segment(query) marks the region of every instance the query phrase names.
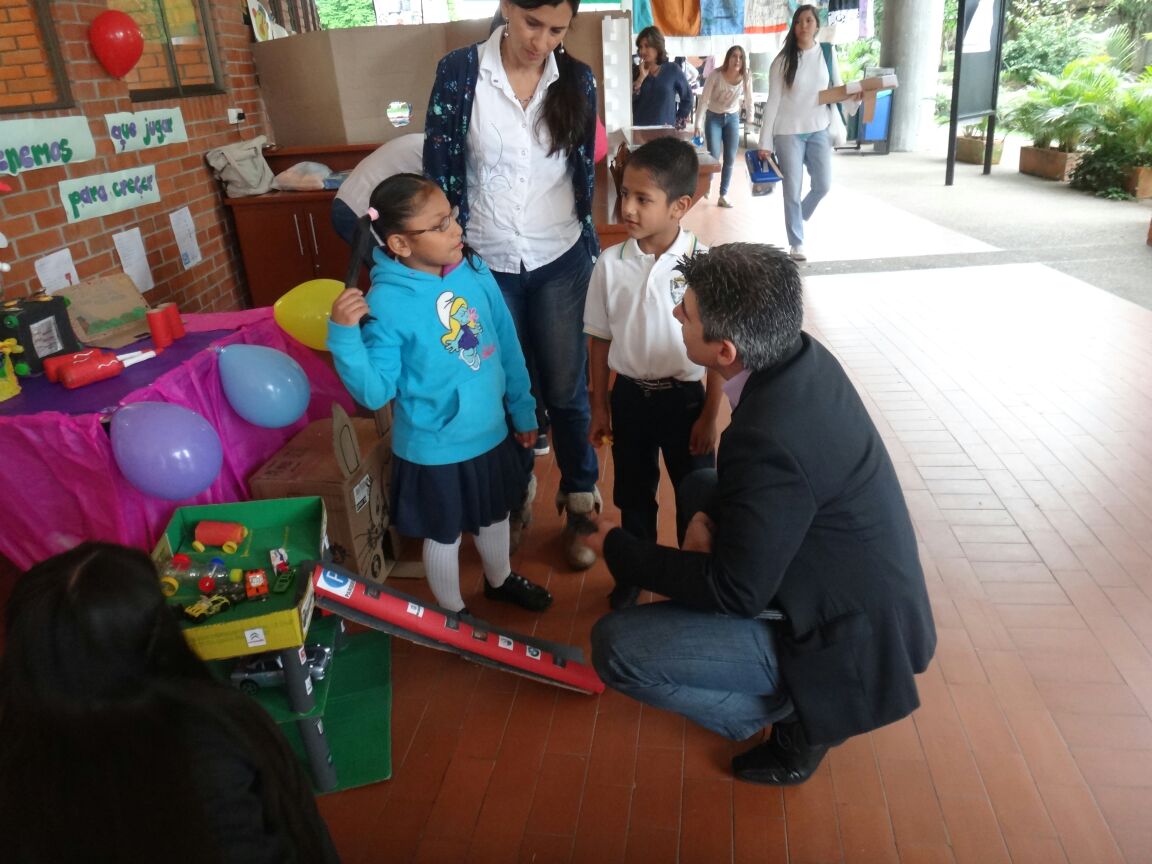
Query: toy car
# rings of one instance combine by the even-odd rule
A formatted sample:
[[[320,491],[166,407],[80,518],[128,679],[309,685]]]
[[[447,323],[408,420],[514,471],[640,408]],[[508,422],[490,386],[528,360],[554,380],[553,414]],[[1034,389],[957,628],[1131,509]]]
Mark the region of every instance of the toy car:
[[[264,568],[245,570],[244,577],[246,596],[250,599],[260,599],[268,595],[269,587],[267,576]]]
[[[201,621],[227,609],[232,605],[231,601],[225,596],[218,594],[202,598],[184,608],[184,615],[192,621]]]
[[[228,581],[219,585],[216,593],[228,598],[232,604],[237,604],[247,599],[247,594],[244,585]]]
[[[255,656],[238,664],[231,674],[231,682],[247,693],[253,693],[262,687],[283,685],[284,679],[284,672],[280,654],[275,652]],[[333,652],[331,647],[317,644],[305,645],[306,667],[311,678],[315,681],[322,680],[326,675],[330,666]]]
[[[282,593],[288,590],[291,586],[294,576],[293,570],[289,568],[277,572],[277,575],[271,589],[272,593]]]

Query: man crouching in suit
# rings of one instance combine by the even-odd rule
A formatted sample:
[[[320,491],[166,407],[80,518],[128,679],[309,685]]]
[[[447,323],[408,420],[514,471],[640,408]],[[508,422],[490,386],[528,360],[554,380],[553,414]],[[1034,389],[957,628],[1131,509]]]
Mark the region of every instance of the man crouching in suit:
[[[642,702],[676,712],[732,740],[744,740],[771,725],[768,737],[731,761],[735,775],[745,781],[781,786],[802,783],[812,775],[831,746],[907,716],[920,705],[914,675],[925,670],[935,651],[936,634],[909,513],[884,443],[840,364],[824,346],[802,331],[802,285],[796,266],[783,251],[764,244],[722,245],[680,261],[688,288],[675,311],[690,360],[721,373],[734,412],[720,440],[716,470],[689,474],[678,491],[681,513],[693,513],[680,550],[635,538],[602,519],[594,543],[618,583],[650,590],[670,599],[612,612],[597,622],[592,633],[593,664],[605,684]]]

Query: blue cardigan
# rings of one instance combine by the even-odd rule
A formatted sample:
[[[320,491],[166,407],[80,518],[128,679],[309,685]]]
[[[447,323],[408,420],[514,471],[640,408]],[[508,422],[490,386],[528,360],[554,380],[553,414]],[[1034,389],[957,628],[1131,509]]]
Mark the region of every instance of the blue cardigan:
[[[451,204],[459,207],[459,223],[466,228],[469,217],[466,171],[466,146],[479,67],[478,46],[473,45],[450,52],[439,62],[426,116],[424,154],[424,173],[443,189]],[[582,238],[591,258],[599,256],[600,248],[591,213],[594,185],[595,118],[597,111],[596,82],[589,66],[570,58],[592,111],[583,142],[568,155],[575,197],[576,211],[581,224]]]
[[[633,95],[633,123],[637,126],[672,126],[679,120],[685,120],[691,115],[693,104],[692,94],[684,73],[675,62],[669,61],[660,65],[658,75],[648,75],[642,83],[639,92]]]

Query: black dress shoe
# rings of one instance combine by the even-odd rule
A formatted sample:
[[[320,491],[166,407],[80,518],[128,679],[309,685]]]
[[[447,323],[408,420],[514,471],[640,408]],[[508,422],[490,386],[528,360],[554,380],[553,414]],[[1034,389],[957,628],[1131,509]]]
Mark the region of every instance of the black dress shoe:
[[[518,574],[511,572],[501,586],[493,587],[485,578],[484,585],[484,596],[488,599],[513,603],[531,611],[542,611],[548,608],[553,600],[552,595],[543,587],[531,582]]]
[[[773,724],[769,737],[758,745],[732,759],[733,772],[737,778],[746,782],[776,786],[788,786],[803,783],[813,774],[829,749],[829,745],[810,745],[798,721],[792,720]]]
[[[639,587],[622,584],[617,584],[608,597],[611,609],[618,610],[629,608],[636,605],[641,590]]]

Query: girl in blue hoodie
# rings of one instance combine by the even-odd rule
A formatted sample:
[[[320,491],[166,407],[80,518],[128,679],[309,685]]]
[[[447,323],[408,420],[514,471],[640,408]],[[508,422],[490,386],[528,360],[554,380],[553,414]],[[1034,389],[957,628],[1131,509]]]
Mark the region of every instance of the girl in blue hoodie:
[[[462,532],[474,534],[485,572],[484,596],[540,612],[553,602],[549,591],[510,571],[508,514],[523,499],[525,463],[517,449],[531,447],[536,439],[535,402],[512,318],[489,269],[463,244],[457,213],[436,183],[414,174],[397,174],[380,183],[371,195],[369,211],[360,221],[346,288],[333,303],[327,342],[344,385],[359,403],[374,410],[393,400],[393,468],[391,486],[392,512],[397,529],[404,535],[424,538],[423,557],[427,578],[439,605],[452,612],[466,612],[459,585],[459,548]],[[360,265],[371,249],[371,289],[367,297],[354,286]]]

